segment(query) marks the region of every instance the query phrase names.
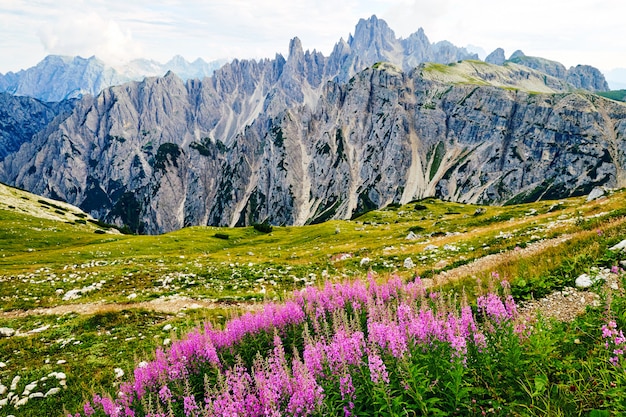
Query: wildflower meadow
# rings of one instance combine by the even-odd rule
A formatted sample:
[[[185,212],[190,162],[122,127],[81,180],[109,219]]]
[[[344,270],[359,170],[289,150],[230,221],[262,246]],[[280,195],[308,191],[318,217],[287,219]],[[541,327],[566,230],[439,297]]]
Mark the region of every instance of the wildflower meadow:
[[[322,288],[310,287],[297,292],[283,304],[269,304],[260,312],[247,314],[231,320],[221,329],[205,324],[164,350],[157,350],[152,361],[139,363],[131,380],[121,385],[117,396],[95,395],[86,402],[82,410],[69,416],[151,417],[180,416],[385,416],[580,415],[609,416],[626,410],[623,395],[626,340],[622,332],[625,317],[622,298],[615,297],[585,319],[568,324],[551,323],[541,318],[521,319],[507,281],[494,282],[470,303],[463,294],[452,295],[428,291],[419,277],[406,283],[397,277],[379,284],[370,276],[367,282],[328,283]]]

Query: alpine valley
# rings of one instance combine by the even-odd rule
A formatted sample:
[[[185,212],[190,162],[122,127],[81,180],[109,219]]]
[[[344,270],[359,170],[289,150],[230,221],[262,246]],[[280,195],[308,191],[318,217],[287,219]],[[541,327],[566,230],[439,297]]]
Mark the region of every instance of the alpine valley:
[[[407,38],[399,40],[384,21],[373,17],[359,21],[348,41],[340,40],[328,57],[316,51],[304,51],[299,38],[291,39],[288,56],[261,60],[233,60],[202,79],[177,75],[176,71],[114,86],[109,72],[93,70],[87,88],[68,84],[53,86],[54,95],[40,95],[40,99],[78,97],[58,103],[47,103],[28,97],[27,79],[42,79],[43,75],[32,71],[21,80],[21,90],[3,95],[0,116],[0,181],[40,195],[69,202],[97,218],[141,233],[156,234],[192,225],[239,226],[266,222],[276,225],[304,225],[334,219],[348,219],[372,209],[429,197],[465,203],[508,204],[583,195],[598,186],[626,187],[626,105],[601,95],[609,89],[603,75],[596,68],[581,65],[567,69],[560,63],[516,52],[507,60],[500,48],[481,61],[476,56],[445,41],[432,44],[421,29]],[[51,81],[68,79],[56,74]],[[92,92],[77,95],[71,91]],[[5,75],[0,84],[9,82]]]

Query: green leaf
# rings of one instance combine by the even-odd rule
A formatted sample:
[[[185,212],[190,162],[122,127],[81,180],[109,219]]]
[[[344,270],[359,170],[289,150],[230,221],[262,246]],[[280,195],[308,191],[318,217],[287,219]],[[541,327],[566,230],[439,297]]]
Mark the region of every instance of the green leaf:
[[[533,395],[533,397],[536,397],[540,395],[545,391],[548,384],[548,378],[547,376],[542,374],[535,377],[534,383],[535,387]]]

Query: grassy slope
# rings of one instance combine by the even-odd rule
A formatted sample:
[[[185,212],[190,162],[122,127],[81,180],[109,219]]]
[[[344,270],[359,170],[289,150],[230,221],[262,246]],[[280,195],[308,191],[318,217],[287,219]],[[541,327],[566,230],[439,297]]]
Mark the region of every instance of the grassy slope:
[[[207,227],[194,227],[159,236],[136,236],[94,233],[100,229],[91,223],[75,223],[82,215],[70,208],[56,220],[40,214],[59,209],[38,202],[39,198],[14,190],[17,199],[30,204],[17,209],[15,204],[0,205],[0,309],[0,326],[19,330],[24,336],[0,339],[0,382],[8,386],[15,375],[22,375],[22,386],[53,371],[64,371],[68,376],[68,388],[58,396],[43,400],[33,400],[22,409],[24,415],[37,415],[44,409],[52,416],[64,407],[74,410],[91,389],[113,391],[115,382],[113,368],[119,367],[128,373],[137,361],[147,357],[168,338],[174,338],[205,318],[219,322],[236,313],[231,301],[282,299],[286,293],[303,286],[321,283],[323,278],[363,277],[370,268],[382,279],[392,272],[408,278],[414,275],[429,276],[480,257],[520,247],[565,233],[575,234],[569,243],[547,251],[545,256],[529,259],[512,258],[494,267],[511,277],[521,277],[525,285],[534,282],[550,287],[550,279],[571,281],[576,273],[588,267],[591,255],[601,254],[607,244],[617,240],[626,233],[623,221],[611,221],[606,218],[623,216],[626,192],[619,192],[599,201],[587,203],[582,198],[504,207],[484,207],[484,214],[474,215],[478,207],[430,199],[368,213],[353,221],[336,221],[305,227],[275,227],[271,234],[262,234],[251,228],[223,229]],[[174,315],[132,308],[89,315],[25,315],[16,311],[83,303],[134,303],[174,296],[217,301],[217,308],[189,310]],[[475,285],[476,278],[470,277],[448,285],[451,290],[460,291]],[[607,240],[603,245],[593,244],[597,228],[603,228]],[[63,299],[70,290],[94,288],[73,299]],[[404,239],[412,228],[419,237],[415,240]],[[415,268],[404,268],[407,256],[415,263]],[[215,233],[229,234],[228,241],[214,237]],[[573,264],[569,272],[561,270],[565,261]],[[517,290],[521,296],[529,293],[521,286]],[[342,254],[351,254],[350,258],[339,260]],[[165,324],[171,324],[173,330],[163,330]],[[362,258],[369,258],[369,263],[361,265]],[[27,332],[42,328],[46,329],[36,333]]]

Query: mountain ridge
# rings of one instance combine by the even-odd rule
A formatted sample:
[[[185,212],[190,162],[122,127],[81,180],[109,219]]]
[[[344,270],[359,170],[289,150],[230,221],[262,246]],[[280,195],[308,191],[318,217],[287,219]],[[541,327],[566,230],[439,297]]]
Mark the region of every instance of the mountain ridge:
[[[49,55],[34,67],[4,74],[0,74],[0,92],[5,92],[18,96],[26,96],[38,99],[45,102],[58,102],[64,100],[81,97],[87,94],[96,95],[106,88],[151,76],[161,76],[171,70],[176,71],[183,79],[196,78],[202,78],[210,75],[225,61],[215,61],[207,63],[200,59],[190,63],[180,56],[176,56],[163,65],[153,60],[137,59],[123,65],[114,67],[108,65],[94,56],[89,58]]]
[[[509,61],[499,66],[471,60],[458,63],[458,56],[476,57],[448,44],[431,44],[420,30],[405,40],[397,39],[383,19],[360,20],[348,41],[339,40],[329,57],[315,51],[304,51],[298,37],[291,39],[287,59],[278,53],[273,60],[232,60],[206,79],[184,81],[173,73],[108,88],[96,97],[84,97],[70,116],[51,125],[0,165],[0,179],[38,193],[70,201],[102,219],[144,233],[158,233],[196,224],[236,226],[265,221],[277,224],[307,224],[334,218],[349,218],[362,211],[392,203],[432,196],[466,202],[502,203],[581,194],[598,185],[624,186],[624,106],[576,89],[564,80]],[[453,63],[411,64],[425,56],[442,60],[454,57]]]

